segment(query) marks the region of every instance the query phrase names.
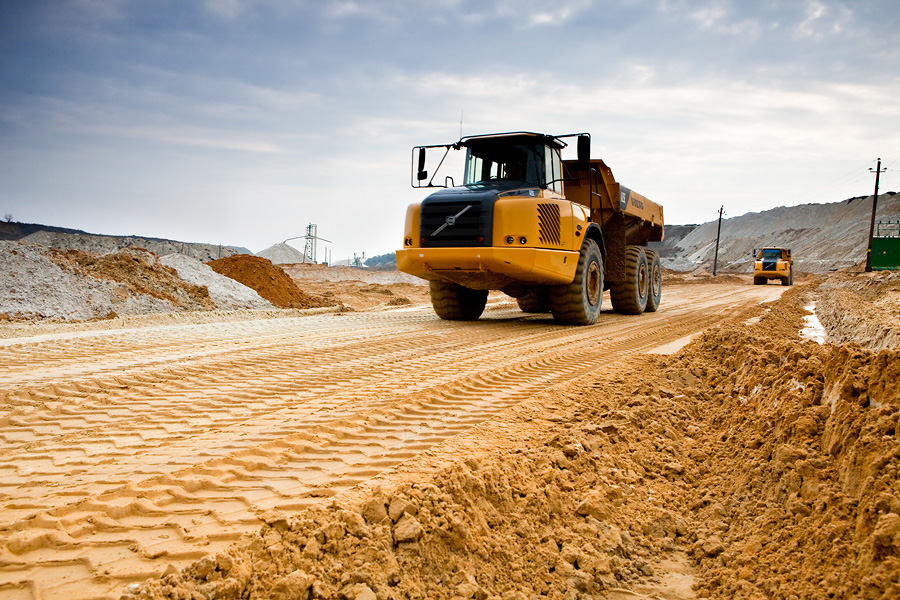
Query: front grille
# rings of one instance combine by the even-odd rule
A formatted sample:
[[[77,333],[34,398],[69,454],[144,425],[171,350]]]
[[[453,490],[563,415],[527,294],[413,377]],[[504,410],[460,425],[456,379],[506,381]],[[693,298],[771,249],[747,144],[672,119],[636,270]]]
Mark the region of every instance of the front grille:
[[[558,204],[550,204],[540,203],[537,205],[538,217],[538,230],[540,243],[544,245],[553,245],[557,246],[561,245],[560,209]]]
[[[773,271],[777,270],[777,260],[762,260],[762,271]]]
[[[462,200],[438,200],[430,199],[423,203],[420,215],[420,229],[423,247],[452,247],[487,246],[491,245],[490,216],[490,209],[486,210],[478,199],[468,201]]]

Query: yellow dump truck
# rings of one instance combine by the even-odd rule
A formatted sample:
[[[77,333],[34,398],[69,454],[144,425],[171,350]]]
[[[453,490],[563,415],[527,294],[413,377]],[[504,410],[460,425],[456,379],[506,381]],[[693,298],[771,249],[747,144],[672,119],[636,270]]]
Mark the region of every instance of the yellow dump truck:
[[[582,325],[596,323],[604,290],[609,289],[613,309],[620,314],[635,314],[657,310],[661,299],[662,271],[657,253],[646,248],[647,242],[663,240],[663,208],[617,182],[604,161],[590,158],[590,134],[546,135],[527,131],[465,137],[451,144],[413,148],[413,188],[441,188],[407,209],[403,249],[396,252],[398,269],[429,281],[433,307],[440,318],[452,320],[475,320],[482,315],[489,290],[500,290],[516,299],[521,310],[531,313],[550,312],[558,322]],[[441,181],[437,173],[450,154],[465,151],[463,184],[457,186],[449,175]],[[577,158],[562,160],[566,139],[576,139]],[[426,152],[431,154],[438,168],[428,176]]]
[[[775,247],[765,247],[753,251],[754,261],[753,281],[754,285],[766,285],[769,279],[779,279],[784,286],[793,285],[793,261],[790,249]]]

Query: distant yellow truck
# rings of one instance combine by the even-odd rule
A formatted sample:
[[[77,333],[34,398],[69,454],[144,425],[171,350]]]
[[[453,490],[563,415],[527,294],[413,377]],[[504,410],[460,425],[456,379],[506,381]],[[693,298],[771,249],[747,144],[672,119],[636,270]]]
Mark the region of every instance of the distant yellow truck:
[[[531,313],[551,313],[557,322],[587,326],[597,321],[604,289],[608,289],[614,311],[634,315],[657,310],[661,297],[661,269],[659,255],[646,247],[648,242],[663,240],[663,207],[618,183],[604,161],[590,158],[589,134],[547,135],[529,132],[513,132],[466,137],[453,144],[414,147],[413,188],[443,188],[407,209],[403,249],[396,252],[398,270],[429,280],[433,308],[440,318],[452,320],[475,320],[483,313],[489,290],[500,290],[515,298],[521,310]],[[465,151],[463,185],[456,186],[450,176],[438,180],[437,171],[453,151]],[[577,160],[562,160],[561,152],[567,145],[562,138],[577,138]],[[430,175],[426,168],[426,150],[436,151],[440,161]]]
[[[771,279],[779,279],[784,286],[793,285],[793,261],[790,249],[775,247],[765,247],[752,251],[755,259],[754,265],[753,278],[754,285],[765,285]]]

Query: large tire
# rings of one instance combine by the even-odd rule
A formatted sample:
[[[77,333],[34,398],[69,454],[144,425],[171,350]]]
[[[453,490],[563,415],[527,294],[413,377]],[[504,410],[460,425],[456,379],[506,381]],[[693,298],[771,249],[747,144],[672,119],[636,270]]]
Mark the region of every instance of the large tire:
[[[592,239],[586,239],[582,246],[574,280],[569,285],[553,286],[549,291],[550,310],[555,320],[562,323],[577,325],[589,325],[595,323],[600,312],[603,292],[603,258],[598,246]]]
[[[764,277],[754,276],[753,280],[753,284],[756,285],[766,285],[768,281],[766,277]]]
[[[640,246],[626,246],[625,257],[625,277],[623,281],[613,283],[610,289],[610,294],[613,308],[617,313],[634,315],[641,314],[645,310],[649,294],[649,274],[646,254]]]
[[[452,282],[430,281],[430,294],[434,310],[439,317],[446,320],[466,321],[477,320],[483,312],[487,302],[488,290],[474,290]]]
[[[792,265],[789,269],[789,275],[788,277],[781,280],[783,286],[788,286],[793,285],[793,272]]]
[[[529,289],[523,294],[516,298],[517,304],[522,311],[528,313],[545,313],[550,312],[549,290],[545,287],[535,287]]]
[[[662,280],[661,263],[657,252],[653,250],[645,250],[648,265],[649,281],[649,292],[645,309],[645,312],[655,312],[658,308],[661,302],[662,284]]]

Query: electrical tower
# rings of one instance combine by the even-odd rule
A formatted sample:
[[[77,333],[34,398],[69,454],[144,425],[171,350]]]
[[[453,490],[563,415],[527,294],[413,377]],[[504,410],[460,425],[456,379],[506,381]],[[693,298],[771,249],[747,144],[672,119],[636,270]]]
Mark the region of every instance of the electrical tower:
[[[331,241],[317,237],[317,225],[315,224],[309,223],[306,229],[306,235],[288,238],[282,243],[295,239],[305,239],[304,256],[303,263],[309,262],[313,264],[317,264],[317,241],[320,240],[327,243],[331,243]]]
[[[317,225],[311,223],[307,225],[304,255],[304,262],[308,261],[314,264],[317,262],[316,251],[317,229]]]

